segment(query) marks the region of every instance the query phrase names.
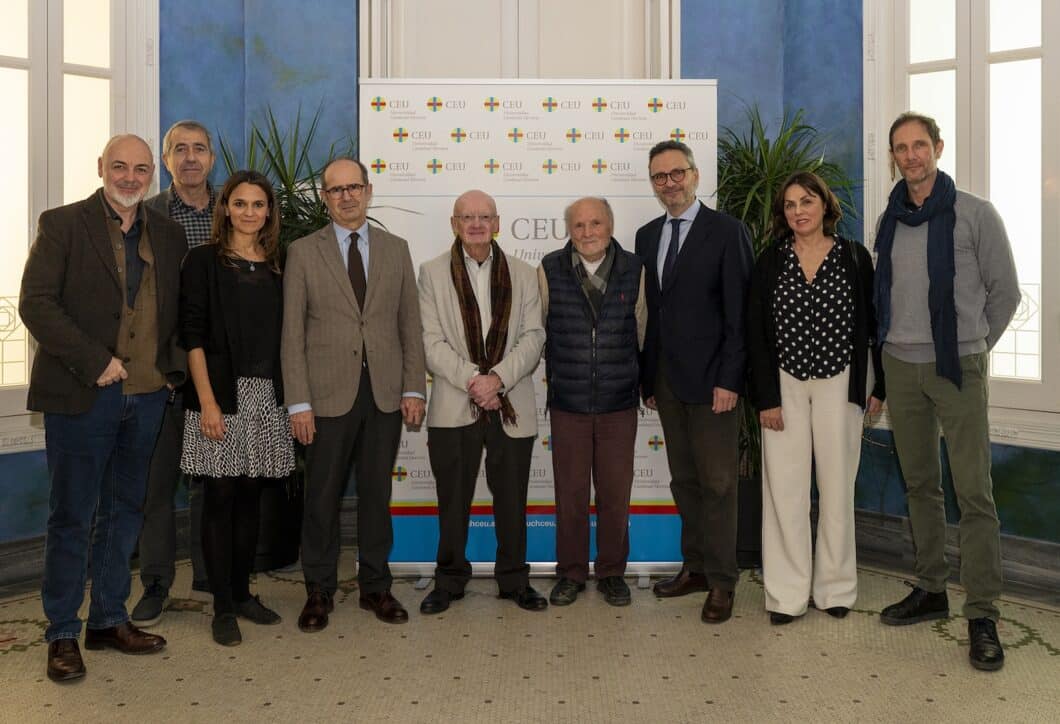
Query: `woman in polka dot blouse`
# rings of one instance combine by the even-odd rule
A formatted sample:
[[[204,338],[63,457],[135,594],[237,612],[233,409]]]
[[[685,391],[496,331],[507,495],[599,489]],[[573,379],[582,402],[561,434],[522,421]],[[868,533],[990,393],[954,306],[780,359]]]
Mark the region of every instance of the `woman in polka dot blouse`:
[[[879,413],[885,395],[879,352],[874,340],[873,275],[872,259],[863,245],[839,237],[835,230],[842,213],[837,199],[819,175],[801,171],[785,181],[773,204],[772,244],[758,257],[752,278],[748,316],[748,340],[750,367],[750,399],[758,411],[762,428],[763,532],[763,564],[766,605],[772,624],[785,624],[806,613],[812,595],[815,607],[842,619],[857,600],[857,583],[854,526],[854,481],[858,469],[863,415]],[[820,498],[815,555],[812,549],[810,522],[810,490],[814,470]]]

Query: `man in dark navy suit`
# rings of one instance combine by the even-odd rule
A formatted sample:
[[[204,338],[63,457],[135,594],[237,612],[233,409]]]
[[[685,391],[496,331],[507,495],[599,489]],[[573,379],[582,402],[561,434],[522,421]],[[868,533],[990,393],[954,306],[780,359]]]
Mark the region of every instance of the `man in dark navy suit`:
[[[691,150],[683,143],[668,140],[653,147],[648,155],[651,186],[667,212],[637,230],[636,253],[644,260],[649,315],[641,372],[641,392],[647,406],[658,410],[665,437],[672,493],[682,520],[681,542],[683,565],[677,576],[655,583],[654,592],[659,597],[681,596],[698,591],[709,591],[700,616],[705,623],[722,623],[731,616],[738,571],[736,554],[738,425],[736,402],[744,384],[746,354],[744,324],[748,286],[753,259],[748,228],[735,218],[711,210],[695,197],[700,176]]]

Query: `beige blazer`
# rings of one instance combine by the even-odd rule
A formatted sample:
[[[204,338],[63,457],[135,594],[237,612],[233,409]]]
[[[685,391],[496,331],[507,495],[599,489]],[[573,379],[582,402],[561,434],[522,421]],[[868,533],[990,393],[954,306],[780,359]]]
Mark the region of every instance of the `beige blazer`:
[[[426,393],[422,332],[413,267],[407,241],[372,225],[369,230],[369,257],[365,309],[360,311],[331,223],[323,228],[290,244],[284,274],[284,315],[281,348],[281,357],[286,405],[310,402],[316,416],[335,417],[348,413],[358,395],[364,345],[376,407],[385,413],[398,410],[403,392]]]
[[[471,361],[458,302],[450,271],[450,251],[420,266],[419,297],[427,366],[433,377],[427,413],[427,426],[448,428],[469,425],[474,421],[466,385],[478,370]],[[515,438],[531,437],[537,435],[537,416],[533,374],[540,361],[545,334],[542,324],[540,300],[535,271],[525,262],[506,254],[512,282],[512,307],[504,358],[491,370],[499,376],[517,416],[516,424],[503,426],[507,436]]]

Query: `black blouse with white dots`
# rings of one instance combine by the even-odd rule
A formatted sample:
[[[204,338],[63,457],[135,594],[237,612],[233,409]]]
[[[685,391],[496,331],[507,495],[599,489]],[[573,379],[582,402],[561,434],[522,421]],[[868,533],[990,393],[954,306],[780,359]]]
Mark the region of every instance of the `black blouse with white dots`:
[[[841,267],[839,242],[835,241],[819,268],[812,282],[807,282],[792,244],[788,244],[783,253],[780,273],[776,287],[773,312],[777,337],[777,354],[780,368],[798,380],[827,379],[841,373],[849,364],[852,350],[853,314],[853,290]]]

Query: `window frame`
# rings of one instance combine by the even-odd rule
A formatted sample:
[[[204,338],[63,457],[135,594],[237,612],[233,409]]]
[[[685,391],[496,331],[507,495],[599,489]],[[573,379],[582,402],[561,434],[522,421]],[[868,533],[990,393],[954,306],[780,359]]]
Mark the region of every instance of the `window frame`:
[[[1060,125],[1060,99],[1046,90],[1060,79],[1060,5],[1046,0],[1042,2],[1042,45],[1037,49],[989,52],[989,0],[956,0],[956,59],[908,64],[908,28],[909,0],[863,0],[865,180],[864,205],[866,243],[875,244],[875,221],[883,210],[894,182],[889,178],[888,133],[891,121],[907,107],[910,72],[956,69],[957,126],[955,133],[963,142],[956,144],[957,186],[989,199],[989,80],[991,63],[1040,58],[1042,63],[1042,207],[1041,382],[991,378],[990,431],[993,442],[1060,450],[1060,280],[1050,271],[1060,267],[1060,189],[1045,180],[1060,178],[1060,141],[1047,131]],[[879,426],[890,426],[885,415]],[[948,129],[941,129],[945,140]]]
[[[28,68],[29,126],[29,163],[27,185],[29,215],[26,242],[28,248],[36,237],[38,216],[45,210],[63,205],[63,74],[70,73],[95,77],[109,77],[111,82],[110,105],[111,133],[128,132],[137,134],[146,139],[157,159],[159,146],[159,80],[157,58],[159,27],[159,0],[111,0],[111,65],[108,71],[63,62],[63,0],[32,1],[28,2],[28,59],[23,63],[4,62],[6,67]],[[44,448],[44,437],[40,417],[25,410],[27,385],[0,388],[0,454]],[[31,341],[27,354],[27,380],[36,347]]]

